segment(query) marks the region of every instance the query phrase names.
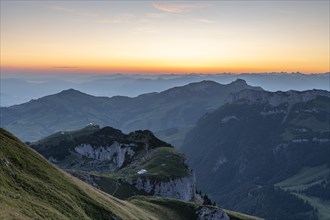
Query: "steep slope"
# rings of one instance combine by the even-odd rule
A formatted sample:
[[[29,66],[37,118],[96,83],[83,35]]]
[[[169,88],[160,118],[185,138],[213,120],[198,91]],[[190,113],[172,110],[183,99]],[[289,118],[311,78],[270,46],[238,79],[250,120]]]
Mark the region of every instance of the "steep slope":
[[[195,188],[195,180],[193,172],[189,169],[185,157],[174,149],[172,146],[158,139],[149,131],[137,131],[125,134],[119,130],[109,127],[105,127],[100,129],[98,125],[90,125],[77,131],[65,132],[60,132],[39,141],[31,144],[32,147],[55,164],[76,176],[97,187],[104,191],[122,199],[126,199],[134,195],[152,195],[189,201],[194,198]]]
[[[207,193],[220,204],[224,207],[264,217],[268,219],[326,219],[324,210],[330,210],[329,198],[319,195],[326,194],[329,187],[330,141],[330,131],[329,127],[330,117],[330,92],[317,90],[300,92],[273,92],[244,90],[231,96],[226,104],[214,112],[206,115],[200,119],[196,127],[188,134],[182,149],[189,159],[192,167],[196,173],[196,178],[202,190]],[[321,175],[311,177],[310,168]]]
[[[243,89],[261,89],[257,87],[248,86],[244,80],[237,80],[227,85],[223,85],[210,81],[204,81],[170,89],[159,93],[151,93],[132,98],[120,96],[116,96],[111,98],[91,96],[72,89],[63,91],[57,94],[48,96],[19,105],[0,108],[0,126],[12,132],[20,138],[26,141],[34,141],[54,133],[61,130],[73,130],[78,129],[90,123],[94,123],[103,126],[111,125],[126,132],[142,129],[148,129],[154,131],[159,131],[172,128],[182,127],[184,128],[193,125],[201,116],[207,112],[217,108],[223,104],[227,95],[233,92],[237,92]]]
[[[62,171],[49,163],[39,155],[5,130],[0,128],[0,219],[117,219],[134,219],[165,220],[169,219],[196,220],[201,220],[208,219],[213,220],[246,219],[259,219],[254,217],[228,211],[228,215],[218,208],[211,206],[203,206],[193,203],[170,199],[165,199],[157,197],[135,196],[126,201],[120,200],[94,188]]]
[[[0,172],[1,176],[0,181],[0,203],[1,207],[0,214],[0,219],[150,219],[158,219],[157,214],[153,214],[127,202],[119,200],[93,188],[77,179],[57,169],[36,153],[30,149],[9,133],[0,128]]]

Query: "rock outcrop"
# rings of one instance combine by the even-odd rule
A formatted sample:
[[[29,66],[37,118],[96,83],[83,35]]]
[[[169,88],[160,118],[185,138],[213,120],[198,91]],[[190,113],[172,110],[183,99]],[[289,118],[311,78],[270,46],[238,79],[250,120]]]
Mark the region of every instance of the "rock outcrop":
[[[146,130],[142,131],[137,131],[126,134],[117,129],[111,127],[97,128],[94,132],[86,132],[86,128],[76,131],[61,132],[47,138],[31,145],[31,147],[37,150],[55,164],[78,178],[111,194],[115,194],[122,198],[128,198],[138,193],[182,200],[189,201],[194,198],[195,188],[195,176],[187,164],[185,156],[174,149],[171,145],[156,138],[151,131]]]
[[[196,182],[194,174],[186,176],[167,178],[157,178],[144,175],[140,177],[131,179],[125,181],[134,187],[138,190],[143,191],[151,195],[167,198],[179,199],[180,200],[189,201],[194,198],[194,195],[196,187]],[[133,149],[137,147],[137,145],[133,143],[127,144],[119,143],[115,141],[111,145],[99,146],[93,146],[89,144],[81,144],[75,147],[74,151],[83,156],[97,161],[97,163],[110,163],[108,166],[109,171],[113,171],[114,172],[121,168],[125,163],[127,164],[135,156],[135,152]],[[93,183],[92,179],[87,179],[80,176],[84,181],[90,184]]]
[[[286,92],[269,92],[257,90],[252,90],[246,89],[236,93],[230,94],[227,98],[228,103],[241,102],[250,104],[259,103],[267,103],[274,107],[280,105],[284,103],[293,104],[300,102],[306,102],[316,98],[316,97],[321,96],[330,97],[330,92],[323,90],[310,90],[299,92],[301,91],[295,91],[291,90]]]
[[[195,176],[191,174],[191,176],[184,177],[166,180],[159,180],[153,179],[146,177],[141,177],[130,181],[130,184],[137,188],[138,190],[142,190],[155,196],[166,198],[172,198],[187,201],[189,201],[194,198],[194,195],[196,187],[196,183]]]
[[[217,207],[207,206],[202,206],[201,208],[197,209],[196,213],[197,217],[198,220],[228,220],[230,219],[226,213],[221,209]]]
[[[136,147],[136,145],[134,144],[119,144],[118,142],[114,142],[112,145],[95,147],[90,145],[91,144],[82,144],[75,147],[75,151],[80,154],[89,158],[94,159],[101,161],[111,161],[119,168],[124,164],[125,160],[126,157],[131,158],[134,156],[134,152],[131,147]]]

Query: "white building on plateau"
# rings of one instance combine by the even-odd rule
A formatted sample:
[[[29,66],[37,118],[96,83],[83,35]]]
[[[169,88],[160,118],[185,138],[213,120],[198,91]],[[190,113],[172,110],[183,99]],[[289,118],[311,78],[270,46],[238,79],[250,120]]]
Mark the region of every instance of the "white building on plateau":
[[[142,169],[136,173],[140,174],[139,175],[147,173],[147,170],[143,169]]]

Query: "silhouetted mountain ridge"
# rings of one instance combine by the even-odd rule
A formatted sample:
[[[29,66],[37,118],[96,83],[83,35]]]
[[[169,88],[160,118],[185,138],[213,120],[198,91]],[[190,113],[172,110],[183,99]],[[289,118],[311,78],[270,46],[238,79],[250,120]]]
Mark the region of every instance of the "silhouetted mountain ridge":
[[[90,123],[98,124],[101,126],[111,126],[119,128],[125,132],[129,132],[135,130],[146,130],[159,131],[179,127],[185,128],[194,125],[197,120],[204,114],[217,108],[223,104],[230,93],[234,93],[244,89],[250,89],[261,90],[261,87],[253,87],[248,85],[242,80],[238,80],[230,84],[224,85],[210,81],[204,81],[170,89],[164,91],[159,93],[152,93],[146,94],[133,98],[121,96],[107,97],[97,97],[86,94],[73,89],[65,90],[57,94],[51,95],[19,105],[1,108],[1,127],[8,129],[24,140],[35,140],[61,130],[71,130],[78,129]]]
[[[44,97],[44,96],[57,93],[68,88],[72,88],[96,96],[102,96],[111,97],[115,95],[134,97],[143,94],[154,92],[160,92],[176,86],[182,86],[189,83],[205,80],[211,80],[222,84],[226,84],[239,78],[246,80],[249,85],[260,86],[265,90],[274,91],[280,90],[285,91],[292,89],[301,91],[315,88],[318,89],[330,90],[329,83],[329,73],[319,74],[283,73],[257,73],[235,74],[226,73],[220,74],[198,74],[163,74],[159,75],[141,74],[132,75],[122,74],[98,75],[93,74],[91,75],[86,74],[80,75],[63,75],[59,76],[50,74],[36,75],[7,75],[2,74],[1,85],[1,89],[0,106],[10,106],[16,104],[21,104],[33,99]]]

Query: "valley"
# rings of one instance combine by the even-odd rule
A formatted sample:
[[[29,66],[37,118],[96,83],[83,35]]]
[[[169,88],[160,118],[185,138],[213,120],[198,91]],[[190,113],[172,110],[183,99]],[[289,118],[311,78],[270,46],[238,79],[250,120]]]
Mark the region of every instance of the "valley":
[[[330,173],[329,164],[323,164],[325,165],[314,167],[305,167],[300,170],[297,174],[274,185],[276,187],[288,192],[309,203],[313,208],[318,210],[318,216],[320,220],[326,220],[330,214],[329,189]]]

